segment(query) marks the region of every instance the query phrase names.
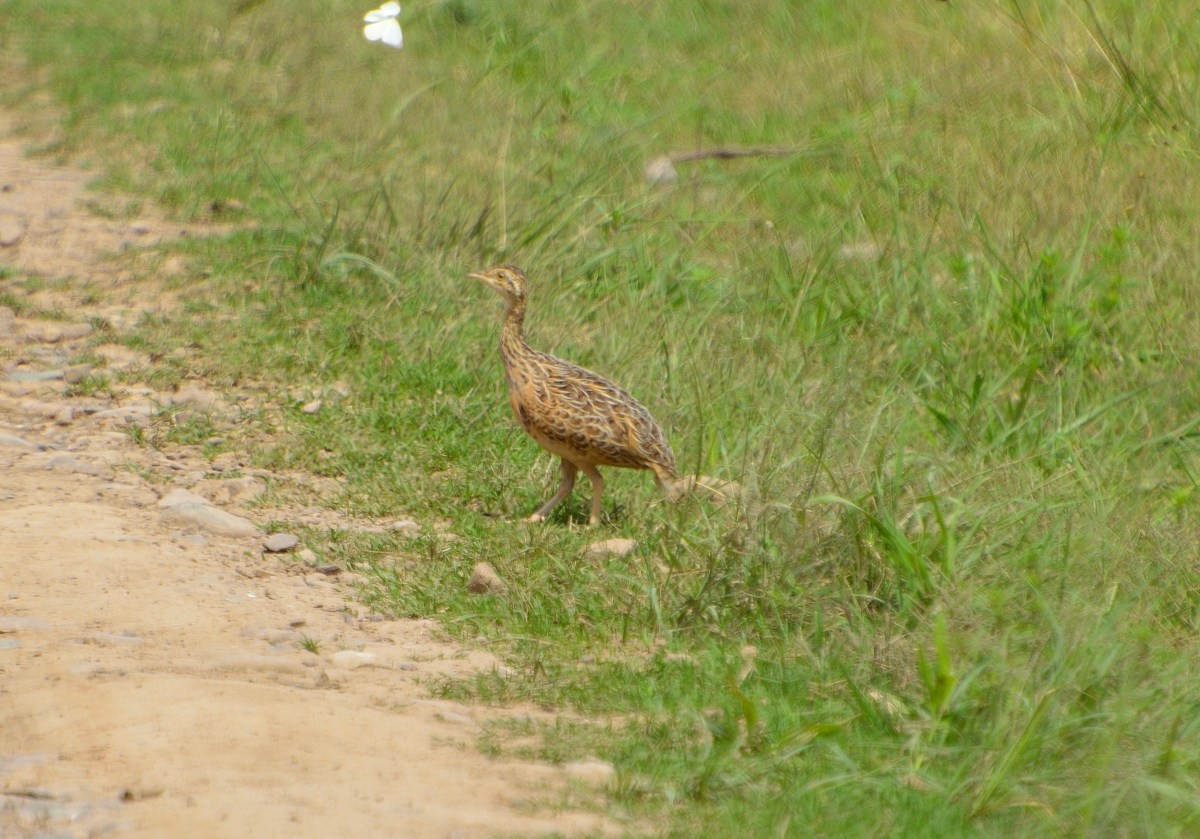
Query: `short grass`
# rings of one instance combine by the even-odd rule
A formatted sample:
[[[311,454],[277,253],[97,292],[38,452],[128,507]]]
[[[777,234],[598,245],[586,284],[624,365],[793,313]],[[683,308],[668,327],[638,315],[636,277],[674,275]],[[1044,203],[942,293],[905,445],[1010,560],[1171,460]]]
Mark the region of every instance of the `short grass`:
[[[62,126],[39,150],[95,163],[102,188],[150,199],[184,218],[235,222],[238,233],[178,245],[190,264],[183,310],[143,325],[132,340],[155,351],[159,383],[195,377],[271,395],[280,410],[246,420],[270,428],[255,462],[343,478],[344,493],[319,501],[365,515],[411,515],[428,525],[419,538],[330,534],[322,552],[366,572],[375,611],[441,618],[449,632],[500,651],[511,672],[438,689],[495,703],[534,701],[615,722],[490,733],[484,746],[564,760],[592,752],[618,765],[615,800],[667,836],[1191,836],[1200,832],[1200,410],[1198,286],[1200,15],[1186,4],[1036,0],[928,2],[435,2],[405,4],[403,52],[365,43],[356,29],[367,4],[328,0],[214,2],[10,0],[0,24],[7,84],[0,98],[38,127]],[[659,504],[647,475],[612,472],[603,528],[587,532],[582,494],[538,528],[518,521],[553,490],[556,467],[509,420],[497,353],[498,302],[464,273],[512,260],[531,271],[533,343],[619,378],[665,423],[684,469],[741,481],[757,500],[738,509]],[[705,147],[791,148],[789,155],[680,163],[676,184],[647,185],[641,171],[652,157]],[[468,596],[464,580],[485,559],[510,585],[505,597]],[[589,541],[621,534],[639,542],[630,559],[584,559]],[[350,394],[307,416],[294,391],[337,384]]]

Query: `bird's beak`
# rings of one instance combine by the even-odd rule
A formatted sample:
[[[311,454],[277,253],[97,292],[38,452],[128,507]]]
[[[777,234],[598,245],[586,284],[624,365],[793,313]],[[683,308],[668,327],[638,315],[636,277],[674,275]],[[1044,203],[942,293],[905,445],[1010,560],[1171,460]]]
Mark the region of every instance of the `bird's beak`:
[[[486,274],[475,272],[467,273],[467,277],[487,282],[491,280]]]

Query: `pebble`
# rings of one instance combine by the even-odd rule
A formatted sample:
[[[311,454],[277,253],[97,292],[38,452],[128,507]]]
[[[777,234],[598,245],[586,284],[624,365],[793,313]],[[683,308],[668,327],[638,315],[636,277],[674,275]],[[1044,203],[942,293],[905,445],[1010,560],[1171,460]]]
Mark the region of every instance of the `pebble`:
[[[323,402],[321,399],[317,399],[303,405],[300,410],[306,414],[312,415],[318,413],[323,406]]]
[[[376,656],[372,653],[350,650],[341,650],[331,655],[329,659],[331,664],[342,669],[354,670],[364,666],[373,665],[376,660]]]
[[[9,446],[33,450],[39,450],[41,447],[36,444],[17,436],[6,434],[0,434],[0,446]]]
[[[68,384],[77,384],[89,376],[93,370],[93,366],[86,364],[69,366],[62,371],[63,377]]]
[[[268,537],[263,543],[263,547],[266,552],[273,553],[286,552],[291,550],[296,547],[299,542],[298,537],[292,534],[286,533],[276,533]]]
[[[672,183],[678,179],[678,174],[670,157],[666,156],[661,156],[651,159],[644,168],[644,176],[647,181],[654,184],[661,184]]]
[[[747,501],[745,488],[738,482],[702,475],[698,477],[688,476],[680,480],[671,491],[674,496],[699,489],[703,490],[713,504],[717,506],[722,506],[727,503]]]
[[[258,535],[258,528],[247,519],[204,504],[185,502],[166,507],[160,515],[160,520],[167,524],[190,525],[214,534],[235,537],[248,537]]]
[[[318,561],[318,557],[316,553],[310,549],[304,548],[297,552],[297,559],[306,564],[311,565],[316,565]]]
[[[100,477],[110,477],[111,473],[107,467],[65,455],[61,455],[52,458],[45,465],[45,469],[72,474],[82,474]]]
[[[621,558],[629,555],[637,546],[637,542],[631,539],[623,538],[614,538],[593,543],[586,548],[585,556],[589,558],[598,558],[611,555]]]
[[[243,504],[258,498],[266,491],[265,481],[255,477],[245,476],[240,478],[224,479],[204,479],[191,488],[193,493],[212,503],[221,505],[234,504]]]
[[[55,425],[64,426],[70,425],[74,421],[75,415],[74,407],[67,406],[62,408],[55,414],[54,419]]]
[[[507,586],[495,571],[488,563],[480,562],[475,565],[467,585],[468,591],[475,594],[482,594],[486,593],[501,594],[507,590]]]
[[[0,633],[6,633],[37,630],[49,628],[50,624],[44,620],[30,617],[8,616],[0,616]]]
[[[87,323],[72,323],[59,325],[51,324],[47,325],[30,337],[44,343],[56,343],[74,340],[86,337],[92,333],[93,327]]]
[[[210,409],[216,403],[216,396],[211,392],[195,386],[190,386],[181,389],[170,397],[170,402],[177,406],[190,406],[202,410]]]
[[[144,418],[152,416],[155,410],[153,405],[145,403],[139,403],[97,411],[93,416],[98,419],[119,419],[130,421],[139,418]]]
[[[14,213],[6,212],[0,215],[0,247],[10,247],[17,244],[25,235],[27,228],[27,222],[24,216]]]
[[[179,504],[188,503],[204,505],[208,503],[208,499],[190,491],[182,488],[177,488],[163,496],[158,502],[158,506],[163,507],[170,507]]]
[[[50,369],[52,370],[28,371],[16,371],[9,373],[7,377],[9,381],[18,382],[43,382],[63,379],[66,373],[61,369]]]
[[[420,530],[420,525],[415,521],[408,519],[403,519],[391,522],[387,526],[387,530],[397,532],[415,532]]]

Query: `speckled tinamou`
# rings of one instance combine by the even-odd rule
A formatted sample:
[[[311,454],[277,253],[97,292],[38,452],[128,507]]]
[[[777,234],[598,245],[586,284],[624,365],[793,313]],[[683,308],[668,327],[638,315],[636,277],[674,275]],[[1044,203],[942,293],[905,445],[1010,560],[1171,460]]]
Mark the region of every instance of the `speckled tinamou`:
[[[508,303],[501,335],[500,350],[508,385],[511,406],[519,423],[541,447],[561,458],[562,478],[556,493],[528,519],[542,522],[553,508],[571,493],[579,470],[589,477],[593,488],[589,524],[599,522],[604,481],[597,468],[602,465],[652,470],[661,489],[672,499],[677,475],[674,456],[661,428],[642,405],[624,389],[598,375],[569,362],[532,349],[524,339],[523,326],[527,295],[526,274],[515,265],[502,265],[484,272],[468,274],[495,289]]]

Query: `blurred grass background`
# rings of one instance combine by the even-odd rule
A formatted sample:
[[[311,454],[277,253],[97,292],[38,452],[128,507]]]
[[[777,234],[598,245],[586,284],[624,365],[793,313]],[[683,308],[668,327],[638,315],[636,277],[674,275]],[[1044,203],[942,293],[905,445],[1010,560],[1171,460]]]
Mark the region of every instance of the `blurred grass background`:
[[[404,51],[364,42],[358,26],[367,5],[328,0],[212,2],[9,0],[0,19],[2,103],[20,114],[40,154],[84,161],[101,173],[96,189],[151,200],[183,219],[234,222],[236,233],[176,245],[188,258],[185,307],[127,339],[161,351],[188,345],[188,360],[143,371],[159,384],[190,376],[278,395],[283,413],[247,424],[255,463],[344,478],[345,493],[319,502],[358,513],[444,521],[460,539],[313,533],[327,555],[369,575],[368,603],[383,614],[439,616],[454,636],[487,640],[510,660],[512,673],[435,689],[494,702],[535,701],[621,721],[489,733],[485,746],[560,759],[593,752],[619,766],[612,802],[670,836],[949,835],[1191,836],[1200,831],[1198,645],[1200,625],[1197,262],[1200,12],[1182,4],[1007,0],[823,2],[412,2],[403,9]],[[736,509],[659,504],[648,476],[611,470],[604,528],[583,531],[584,493],[539,528],[518,521],[553,490],[556,466],[510,421],[497,352],[498,303],[463,275],[503,260],[525,265],[532,279],[531,343],[617,378],[664,422],[684,470],[741,481],[756,499]],[[750,146],[789,149],[786,155],[680,162],[675,183],[648,183],[643,168],[659,155]],[[484,559],[511,585],[507,596],[483,600],[465,594],[465,576]],[[351,396],[308,417],[285,393],[346,382]],[[639,541],[630,559],[584,559],[585,545],[611,534]]]

